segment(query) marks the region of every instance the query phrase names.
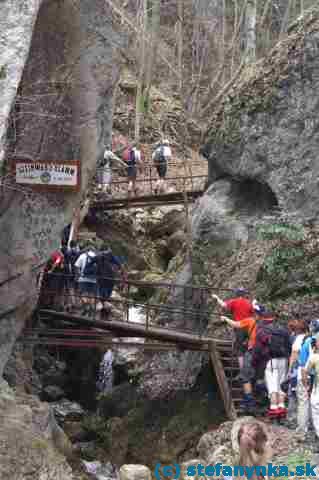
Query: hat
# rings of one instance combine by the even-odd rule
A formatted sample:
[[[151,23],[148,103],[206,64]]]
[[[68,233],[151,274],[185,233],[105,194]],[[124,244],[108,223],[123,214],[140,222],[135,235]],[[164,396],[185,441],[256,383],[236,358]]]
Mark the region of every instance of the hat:
[[[309,327],[312,334],[314,334],[319,333],[319,319],[315,319],[311,321]]]
[[[240,287],[242,288],[237,288],[233,290],[233,293],[238,296],[244,295],[248,295],[249,293],[247,289]]]
[[[266,312],[266,308],[265,307],[261,305],[255,304],[254,306],[254,310],[257,314],[262,315]]]

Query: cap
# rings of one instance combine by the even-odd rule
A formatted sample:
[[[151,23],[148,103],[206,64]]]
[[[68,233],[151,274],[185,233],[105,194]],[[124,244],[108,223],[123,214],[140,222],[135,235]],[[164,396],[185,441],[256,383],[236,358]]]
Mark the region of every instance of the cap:
[[[248,295],[249,293],[247,289],[243,288],[237,288],[233,290],[233,292],[234,294],[239,296],[242,295]]]
[[[265,307],[261,305],[255,304],[254,307],[255,312],[261,315],[263,315],[266,311]]]

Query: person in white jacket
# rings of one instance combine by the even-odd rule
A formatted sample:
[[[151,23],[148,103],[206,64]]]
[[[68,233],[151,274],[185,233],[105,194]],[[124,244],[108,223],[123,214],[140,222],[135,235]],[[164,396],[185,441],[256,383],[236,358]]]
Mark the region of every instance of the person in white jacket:
[[[114,164],[115,162],[121,166],[126,168],[125,162],[123,161],[112,152],[109,146],[107,146],[104,152],[103,161],[102,165],[99,169],[99,182],[98,186],[99,190],[101,190],[105,193],[111,194],[112,172]]]
[[[155,190],[155,194],[162,192],[164,192],[164,183],[167,172],[167,167],[168,161],[170,161],[172,157],[172,152],[169,143],[170,142],[166,139],[159,144],[155,150],[152,155],[152,161],[153,161],[158,173],[159,179],[156,185]]]

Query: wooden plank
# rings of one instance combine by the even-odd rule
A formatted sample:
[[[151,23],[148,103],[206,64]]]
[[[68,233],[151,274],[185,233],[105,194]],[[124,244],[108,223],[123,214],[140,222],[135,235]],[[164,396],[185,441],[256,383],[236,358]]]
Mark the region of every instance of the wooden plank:
[[[221,363],[220,357],[215,345],[214,341],[209,342],[210,356],[211,362],[215,372],[216,376],[220,389],[221,394],[224,404],[226,415],[232,420],[237,417],[236,411],[232,400],[232,396],[222,362]]]

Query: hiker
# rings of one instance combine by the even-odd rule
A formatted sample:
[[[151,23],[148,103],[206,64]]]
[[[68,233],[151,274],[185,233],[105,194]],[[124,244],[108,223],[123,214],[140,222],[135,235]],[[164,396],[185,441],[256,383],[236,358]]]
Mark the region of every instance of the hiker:
[[[97,295],[97,279],[96,277],[97,273],[96,254],[94,246],[91,244],[89,244],[87,250],[81,254],[78,258],[75,263],[75,268],[77,269],[78,285],[79,290],[81,297],[83,305],[83,313],[89,315],[94,315],[94,308],[95,302]]]
[[[240,370],[240,377],[242,381],[244,393],[241,408],[249,413],[254,413],[256,405],[256,402],[253,396],[253,389],[252,384],[256,376],[256,372],[252,362],[252,354],[256,341],[256,321],[255,316],[251,316],[238,321],[231,320],[227,317],[223,316],[220,318],[233,328],[243,330],[248,336],[247,350],[245,352],[243,359],[243,364]]]
[[[59,301],[64,290],[64,258],[63,254],[61,250],[57,250],[52,253],[50,258],[46,264],[44,268],[42,279],[38,282],[41,284],[41,298],[43,293],[44,298],[40,300],[41,305],[48,307],[52,307],[58,309],[60,308]]]
[[[142,166],[142,160],[141,151],[136,147],[128,147],[123,154],[123,160],[126,164],[128,179],[129,180],[128,187],[128,196],[130,196],[133,190],[136,196],[137,193],[136,181],[137,175],[137,168]]]
[[[172,156],[172,152],[170,147],[169,140],[165,139],[159,144],[157,144],[156,148],[152,155],[152,160],[156,168],[159,178],[156,184],[155,189],[155,194],[159,193],[164,192],[164,181],[166,176],[167,170],[167,163],[171,160]]]
[[[75,264],[81,252],[79,247],[73,239],[68,248],[65,244],[62,248],[62,250],[64,257],[64,263],[65,281],[67,293],[68,296],[67,301],[69,308],[75,306],[76,302],[75,295],[77,288],[76,273],[76,269]]]
[[[263,422],[251,418],[238,425],[237,421],[234,424],[231,433],[232,442],[235,453],[232,465],[238,469],[235,475],[222,475],[220,479],[227,480],[233,480],[237,479],[250,480],[260,480],[268,478],[267,475],[268,466],[271,461],[272,453],[270,434],[266,426]],[[227,462],[222,462],[221,465],[225,464]],[[245,471],[246,467],[250,471]]]
[[[248,299],[249,295],[248,291],[243,288],[238,288],[233,291],[233,297],[230,299],[225,301],[219,298],[216,294],[212,295],[212,296],[217,302],[220,307],[227,311],[231,312],[234,321],[240,321],[246,318],[254,316],[255,313],[254,306],[256,302],[252,302]],[[242,370],[244,361],[244,355],[247,350],[247,345],[248,339],[247,332],[243,329],[236,329],[235,332],[236,339],[235,344],[235,348],[237,353],[240,370]]]
[[[289,360],[288,377],[292,377],[293,368],[297,366],[297,391],[296,389],[297,397],[297,432],[302,442],[305,438],[308,428],[310,416],[310,405],[308,396],[302,381],[302,371],[300,363],[300,356],[303,345],[303,343],[307,336],[308,328],[306,321],[302,319],[296,319],[295,324],[295,330],[296,336],[292,346],[291,356]],[[309,356],[310,355],[306,355],[306,351],[304,349],[304,367]]]
[[[311,346],[312,352],[309,358],[305,367],[302,371],[302,382],[304,387],[307,392],[310,399],[311,411],[312,420],[316,435],[316,442],[314,448],[315,453],[319,453],[319,333],[316,333],[311,339]]]
[[[260,309],[256,311],[257,326],[256,335],[256,341],[253,352],[253,365],[256,370],[256,376],[260,377],[263,371],[270,401],[270,406],[267,415],[273,418],[284,418],[287,414],[287,410],[285,404],[286,393],[282,390],[281,385],[286,379],[288,367],[288,361],[291,349],[290,336],[287,328],[275,324],[275,314]]]
[[[115,282],[115,272],[119,270],[119,271],[123,272],[122,264],[117,257],[113,255],[112,250],[105,245],[104,250],[97,254],[97,271],[98,291],[99,297],[102,303],[102,309],[106,307],[106,303],[110,298],[112,294]]]
[[[290,423],[290,425],[295,424],[296,420],[297,408],[297,382],[298,364],[298,360],[292,361],[293,352],[290,356],[287,377],[287,379],[282,388],[286,388],[287,392],[288,400],[288,407],[287,418]],[[290,342],[293,347],[297,335],[298,327],[298,321],[295,319],[290,319],[287,324],[288,331],[290,335]]]
[[[112,172],[115,162],[121,166],[127,167],[127,164],[115,155],[112,151],[110,145],[107,145],[104,152],[103,160],[100,166],[99,171],[99,182],[98,186],[99,190],[101,190],[105,193],[111,194]]]

